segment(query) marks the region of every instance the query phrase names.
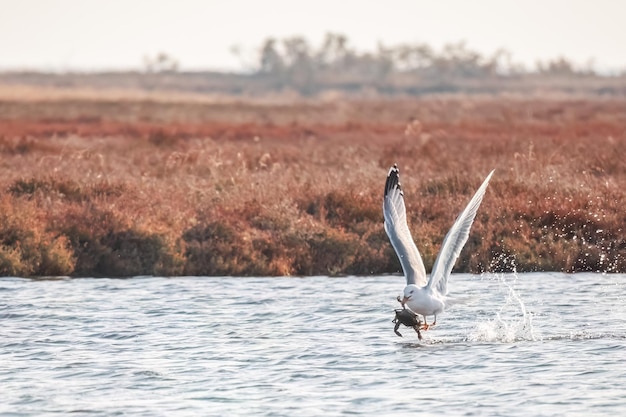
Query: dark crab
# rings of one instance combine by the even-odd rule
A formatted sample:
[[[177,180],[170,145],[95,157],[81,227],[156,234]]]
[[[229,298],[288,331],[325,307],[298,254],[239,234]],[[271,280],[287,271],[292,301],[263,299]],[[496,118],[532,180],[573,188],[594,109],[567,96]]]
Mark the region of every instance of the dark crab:
[[[394,331],[398,336],[402,337],[402,334],[398,330],[401,324],[402,324],[408,327],[412,327],[416,332],[419,340],[423,340],[420,331],[422,324],[417,315],[407,308],[401,309],[395,309],[395,317],[392,322],[395,323]]]

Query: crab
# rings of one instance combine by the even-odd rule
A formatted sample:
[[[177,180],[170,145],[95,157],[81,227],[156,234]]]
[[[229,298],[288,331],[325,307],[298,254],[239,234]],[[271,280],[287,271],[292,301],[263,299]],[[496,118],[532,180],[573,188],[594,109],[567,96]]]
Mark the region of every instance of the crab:
[[[423,340],[420,331],[422,327],[422,322],[418,318],[417,314],[406,308],[401,309],[395,309],[395,317],[392,322],[395,323],[394,331],[399,337],[403,337],[401,333],[398,330],[401,324],[402,324],[408,327],[412,327],[416,332],[419,340]]]

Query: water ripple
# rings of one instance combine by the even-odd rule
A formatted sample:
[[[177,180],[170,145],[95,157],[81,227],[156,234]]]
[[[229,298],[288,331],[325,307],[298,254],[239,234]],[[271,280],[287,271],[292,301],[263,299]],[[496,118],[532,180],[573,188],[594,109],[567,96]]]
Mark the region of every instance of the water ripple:
[[[3,396],[0,415],[15,416],[65,415],[134,416],[249,415],[280,416],[437,414],[442,415],[618,415],[626,406],[624,361],[626,357],[626,275],[575,274],[530,274],[516,275],[486,274],[481,276],[455,275],[450,279],[457,303],[438,319],[438,325],[418,341],[414,332],[407,328],[402,339],[394,335],[391,321],[403,283],[401,277],[335,278],[209,278],[197,277],[163,278],[50,280],[0,279],[0,382]]]

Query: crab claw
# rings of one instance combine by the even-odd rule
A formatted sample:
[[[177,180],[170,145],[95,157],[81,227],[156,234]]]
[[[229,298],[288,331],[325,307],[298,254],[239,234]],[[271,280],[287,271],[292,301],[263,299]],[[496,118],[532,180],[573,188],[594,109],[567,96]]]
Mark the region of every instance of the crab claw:
[[[403,309],[406,309],[405,302],[406,304],[406,298],[402,298],[401,296],[397,296],[397,300],[401,305]]]

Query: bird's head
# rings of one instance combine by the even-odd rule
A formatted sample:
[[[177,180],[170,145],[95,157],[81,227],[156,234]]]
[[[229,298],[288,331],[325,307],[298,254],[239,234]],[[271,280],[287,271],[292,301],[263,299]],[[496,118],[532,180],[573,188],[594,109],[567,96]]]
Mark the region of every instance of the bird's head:
[[[397,297],[403,306],[414,296],[417,289],[418,288],[414,285],[407,285],[404,290],[403,292],[402,299],[399,298],[401,297]]]

